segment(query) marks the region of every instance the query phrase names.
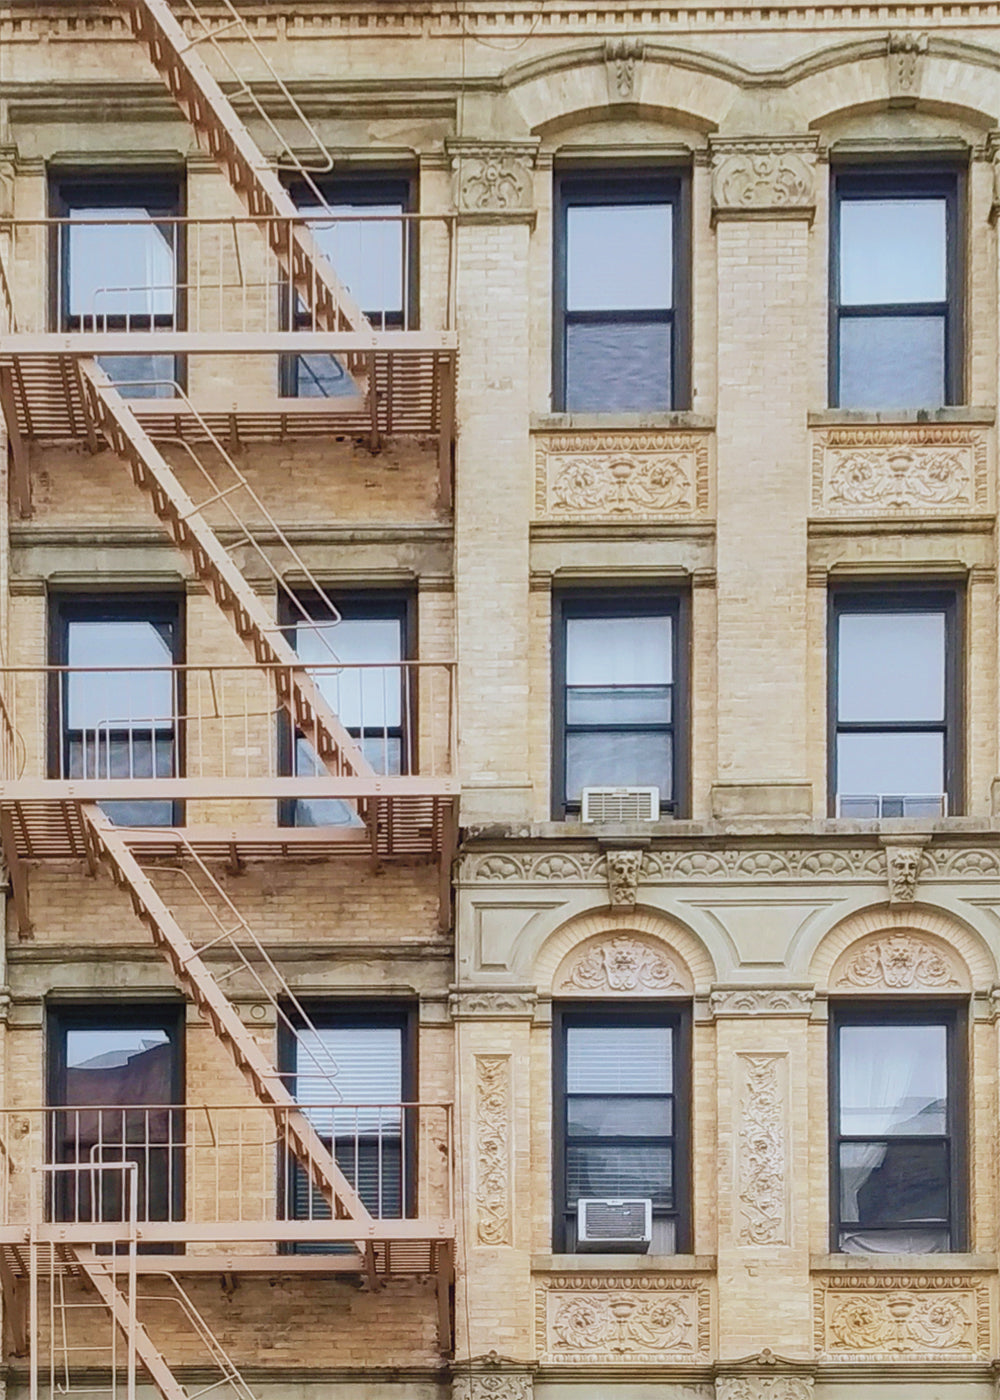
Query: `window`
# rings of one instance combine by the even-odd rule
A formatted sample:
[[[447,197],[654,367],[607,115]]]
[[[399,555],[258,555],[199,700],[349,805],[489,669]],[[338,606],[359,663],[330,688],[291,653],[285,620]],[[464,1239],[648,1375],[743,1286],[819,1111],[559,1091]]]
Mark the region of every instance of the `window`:
[[[377,330],[398,330],[415,326],[417,253],[416,226],[400,217],[414,209],[414,188],[409,178],[357,177],[321,187],[325,206],[307,185],[293,187],[291,193],[300,212],[309,219],[309,229],[339,278]],[[355,395],[356,387],[348,372],[333,355],[286,356],[282,371],[284,394],[302,397],[334,397]],[[312,311],[297,297],[292,322],[295,330],[312,327]]]
[[[51,191],[52,214],[63,221],[53,231],[54,317],[59,330],[82,332],[176,330],[183,329],[181,287],[184,281],[180,182],[166,177],[91,176],[55,179]],[[182,382],[183,365],[175,356],[155,354],[100,357],[99,362],[127,399],[174,397],[176,382]]]
[[[49,1204],[56,1220],[128,1220],[128,1206],[120,1163],[137,1165],[137,1211],[139,1220],[163,1221],[184,1219],[183,1111],[170,1107],[184,1102],[183,1029],[184,1007],[172,1004],[142,1006],[105,1003],[99,1006],[51,1008],[49,1019],[50,1160],[60,1165],[78,1165],[89,1170],[56,1172]],[[90,1166],[108,1164],[107,1172],[91,1172]]]
[[[958,210],[958,177],[954,174],[844,171],[834,176],[831,266],[832,289],[831,404],[846,408],[876,410],[930,409],[961,400],[961,348]]]
[[[652,1199],[654,1254],[685,1252],[689,1249],[688,1074],[688,1019],[686,1011],[634,1003],[557,1009],[554,1025],[555,1111],[554,1134],[554,1250],[572,1252],[577,1248],[577,1205],[581,1199]]]
[[[414,722],[415,693],[407,668],[399,664],[412,654],[412,609],[407,594],[370,595],[336,599],[340,621],[330,621],[329,609],[315,594],[301,599],[294,618],[287,615],[286,633],[298,655],[309,664],[313,679],[333,710],[378,773],[403,774],[411,771],[410,738],[416,732]],[[349,804],[336,800],[301,799],[282,804],[281,823],[300,826],[338,825],[356,819]],[[290,726],[283,720],[280,738],[284,771],[303,777],[322,776],[326,772],[307,737],[298,733],[292,753]]]
[[[307,1008],[309,1027],[291,1015],[294,1030],[284,1027],[279,1038],[280,1064],[293,1095],[370,1213],[378,1219],[411,1215],[415,1208],[415,1109],[403,1107],[416,1099],[416,1014],[408,1006],[356,1005]],[[330,1219],[330,1203],[308,1182],[300,1164],[288,1159],[283,1173],[284,1215],[291,1219]]]
[[[683,686],[680,682],[682,607],[679,596],[634,594],[612,597],[605,595],[566,595],[554,601],[554,752],[553,811],[555,819],[580,814],[583,789],[592,786],[658,786],[662,813],[677,813],[685,758],[678,738],[683,732]]]
[[[53,603],[50,638],[50,664],[63,669],[53,673],[50,695],[50,773],[52,777],[89,779],[172,778],[182,774],[182,736],[178,719],[183,712],[183,672],[174,669],[183,654],[180,601],[161,597],[59,600]],[[106,801],[101,808],[116,824],[124,826],[177,825],[183,820],[179,803],[145,799]]]
[[[883,592],[837,592],[832,595],[831,713],[833,814],[858,818],[940,816],[961,811],[958,709],[958,599],[954,591],[925,592],[902,589]]]
[[[680,176],[637,174],[630,177],[561,176],[556,181],[556,243],[554,261],[554,408],[563,412],[634,413],[685,408],[688,397],[686,329],[687,248],[685,182]]]
[[[849,1253],[931,1253],[963,1250],[965,1246],[962,1201],[964,1192],[962,1150],[964,1144],[963,1083],[958,1010],[950,1008],[901,1008],[897,1005],[837,1009],[831,1024],[833,1051],[831,1081],[833,1161],[833,1249]]]

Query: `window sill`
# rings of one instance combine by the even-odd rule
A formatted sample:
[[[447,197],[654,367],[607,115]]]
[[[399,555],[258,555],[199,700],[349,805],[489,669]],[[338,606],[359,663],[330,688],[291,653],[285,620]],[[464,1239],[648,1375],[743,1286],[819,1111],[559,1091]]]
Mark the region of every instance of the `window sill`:
[[[713,431],[716,427],[714,418],[685,411],[638,414],[554,413],[548,414],[531,414],[530,428],[532,432],[602,431],[662,431],[671,429],[693,431]]]
[[[879,1273],[905,1271],[909,1272],[980,1271],[996,1272],[998,1262],[996,1254],[974,1254],[968,1253],[856,1255],[838,1253],[810,1255],[810,1272],[866,1272]]]
[[[535,1255],[531,1256],[531,1269],[533,1274],[558,1273],[590,1273],[611,1270],[619,1273],[634,1272],[652,1272],[715,1273],[717,1266],[716,1256],[591,1253],[593,1254],[557,1254]]]
[[[874,411],[831,408],[809,412],[807,416],[807,423],[810,428],[857,425],[942,424],[973,424],[990,426],[996,422],[996,411],[993,407],[965,406],[956,405],[924,410],[888,410]]]

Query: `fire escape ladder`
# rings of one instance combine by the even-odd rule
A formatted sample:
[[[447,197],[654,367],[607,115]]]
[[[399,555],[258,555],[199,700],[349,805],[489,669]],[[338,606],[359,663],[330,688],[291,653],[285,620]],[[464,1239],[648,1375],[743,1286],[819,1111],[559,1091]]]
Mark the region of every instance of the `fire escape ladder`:
[[[82,1272],[97,1293],[122,1333],[133,1344],[136,1359],[144,1368],[164,1400],[189,1400],[188,1394],[175,1378],[161,1353],[151,1340],[146,1329],[136,1316],[134,1308],[120,1290],[113,1275],[106,1264],[87,1257],[84,1251],[73,1249],[72,1253]]]
[[[94,360],[80,361],[85,403],[92,422],[129,468],[133,480],[148,499],[174,544],[186,557],[257,662],[279,668],[275,671],[279,702],[286,709],[296,729],[308,737],[325,769],[333,776],[372,777],[373,770],[354,739],[337,718],[283,632],[270,615],[205,518],[202,507],[190,497],[129,406]],[[268,532],[276,535],[295,565],[325,596],[276,522],[265,513]],[[268,564],[268,557],[234,509],[230,496],[224,503],[260,562]],[[214,448],[222,454],[238,488],[250,492],[249,485],[225,450],[213,439]],[[279,588],[286,588],[279,572],[271,567]],[[213,479],[202,463],[195,460],[203,476]],[[253,495],[254,508],[263,512],[263,504]],[[220,498],[221,492],[216,491],[208,504]]]
[[[197,50],[198,43],[207,42],[219,52],[216,36],[224,32],[249,42],[258,55],[262,54],[233,5],[226,3],[227,21],[213,31],[210,20],[203,18],[192,0],[187,0],[187,13],[202,31],[190,40],[167,0],[119,0],[127,12],[133,33],[144,45],[167,88],[194,129],[202,148],[217,161],[252,217],[266,222],[269,243],[290,283],[312,313],[318,328],[333,331],[350,331],[374,339],[371,324],[340,281],[310,232],[302,224],[293,200]],[[278,135],[248,83],[238,79],[237,86]],[[364,351],[347,356],[349,371],[364,375]],[[306,119],[269,64],[270,74],[302,122]],[[305,167],[296,161],[297,173],[306,176]],[[319,140],[306,122],[313,139]]]
[[[316,1188],[329,1201],[335,1218],[356,1220],[361,1226],[371,1223],[371,1215],[334,1160],[331,1151],[321,1139],[242,1020],[205,963],[130,850],[119,830],[93,804],[80,804],[92,855],[108,869],[116,885],[128,893],[136,916],[149,928],[155,946],[163,953],[185,991],[212,1026],[261,1103],[274,1109],[276,1122],[290,1149]]]

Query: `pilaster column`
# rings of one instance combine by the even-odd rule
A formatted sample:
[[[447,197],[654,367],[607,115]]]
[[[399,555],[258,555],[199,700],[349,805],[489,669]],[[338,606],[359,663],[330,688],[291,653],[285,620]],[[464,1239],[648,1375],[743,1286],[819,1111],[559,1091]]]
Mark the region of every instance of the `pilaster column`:
[[[712,214],[718,246],[718,775],[712,803],[719,816],[811,815],[811,794],[806,781],[806,547],[810,326],[808,265],[815,200],[815,137],[712,138]]]
[[[808,1030],[812,997],[809,989],[788,986],[757,988],[740,987],[715,989],[708,1002],[716,1023],[718,1103],[718,1354],[720,1366],[769,1350],[794,1359],[811,1360],[813,1343],[808,1232],[809,1153]],[[754,1389],[745,1396],[738,1387],[724,1400],[758,1400]],[[772,1400],[794,1400],[780,1391]]]
[[[533,170],[537,143],[461,141],[449,143],[457,214],[457,297],[459,344],[455,502],[455,551],[458,644],[463,663],[459,680],[460,760],[463,783],[463,820],[468,823],[531,819],[531,794],[528,770],[529,678],[528,672],[529,576],[528,502],[533,484],[529,434],[530,364],[529,238],[534,219]]]

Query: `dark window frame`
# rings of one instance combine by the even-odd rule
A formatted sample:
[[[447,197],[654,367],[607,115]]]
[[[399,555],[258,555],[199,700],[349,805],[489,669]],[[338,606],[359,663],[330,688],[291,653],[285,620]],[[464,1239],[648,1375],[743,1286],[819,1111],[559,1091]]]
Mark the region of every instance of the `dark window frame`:
[[[414,591],[395,588],[382,590],[377,589],[336,591],[335,606],[345,620],[382,620],[397,616],[401,623],[402,662],[417,658],[417,597]],[[409,772],[407,735],[413,736],[414,743],[419,735],[418,711],[419,686],[415,681],[411,683],[408,701],[404,691],[401,699],[401,772]],[[291,724],[286,710],[279,711],[277,745],[278,771],[281,776],[295,776],[295,748]],[[282,595],[279,601],[279,623],[290,645],[295,649],[295,628],[302,620],[301,614],[288,596]],[[278,800],[278,825],[295,826],[296,798]],[[320,616],[326,607],[322,598],[314,592],[300,592],[295,595],[298,604]],[[334,629],[332,646],[336,649]]]
[[[947,1129],[949,1180],[949,1253],[960,1253],[968,1248],[969,1210],[969,1152],[968,1135],[970,1124],[968,1047],[967,1043],[968,1005],[966,999],[916,998],[908,999],[831,1002],[828,1038],[828,1084],[830,1251],[841,1254],[840,1235],[843,1229],[872,1232],[890,1227],[843,1225],[840,1219],[840,1143],[867,1140],[840,1134],[840,1077],[838,1031],[848,1025],[925,1024],[946,1026],[947,1081],[948,1094]],[[939,1141],[939,1135],[899,1136],[894,1141]],[[905,1223],[890,1228],[907,1229]]]
[[[142,172],[104,170],[61,172],[57,169],[49,172],[48,197],[50,218],[67,219],[77,207],[110,208],[133,206],[146,208],[154,219],[158,216],[167,221],[184,219],[187,211],[185,174],[181,171]],[[63,237],[61,248],[58,227],[54,225],[50,232],[49,261],[49,317],[52,330],[72,333],[81,329],[69,312],[69,239]],[[166,330],[185,331],[187,326],[187,241],[185,224],[176,223],[174,313],[170,316],[129,316],[132,329],[140,329],[143,321],[151,322],[145,329],[154,329],[158,323]],[[187,356],[175,355],[173,376],[182,389],[187,385]],[[125,329],[126,319],[123,315],[103,319],[103,327],[109,331]]]
[[[310,1000],[301,1004],[302,1011],[316,1030],[327,1028],[364,1029],[381,1026],[399,1028],[401,1035],[401,1086],[403,1103],[417,1104],[419,1097],[419,1004],[411,1000],[366,1000],[362,998],[333,998],[322,1001]],[[411,1110],[405,1117],[403,1126],[404,1160],[401,1183],[402,1219],[415,1219],[418,1210],[419,1164],[417,1160],[419,1133],[418,1112]],[[277,1041],[278,1071],[292,1098],[296,1097],[295,1068],[295,1029],[305,1024],[294,1007],[286,1007],[278,1025]],[[277,1206],[278,1218],[291,1219],[284,1194],[279,1188]],[[278,1184],[287,1179],[287,1170],[279,1150]],[[278,1252],[301,1253],[302,1246],[292,1244],[281,1248]]]
[[[573,617],[635,617],[668,613],[672,619],[673,654],[672,669],[671,724],[661,727],[672,737],[673,793],[668,799],[662,792],[660,810],[678,818],[688,811],[690,746],[689,682],[690,597],[687,590],[661,588],[633,589],[610,586],[603,588],[560,589],[552,594],[552,724],[551,805],[553,821],[578,819],[578,804],[568,804],[565,799],[566,751],[567,726],[566,719],[566,620]],[[612,726],[583,726],[595,730],[612,730]]]
[[[571,1026],[623,1027],[641,1025],[668,1026],[673,1030],[673,1182],[674,1204],[671,1210],[654,1209],[654,1217],[674,1219],[676,1255],[692,1252],[693,1228],[693,1185],[691,1123],[692,1101],[692,1020],[690,1003],[657,999],[653,1001],[604,1001],[556,1002],[553,1007],[552,1064],[552,1130],[553,1252],[565,1253],[568,1249],[566,1187],[567,1128],[566,1123],[567,1076],[566,1031]]]
[[[690,173],[681,166],[660,169],[613,170],[602,175],[592,170],[558,172],[554,179],[552,399],[554,412],[567,412],[566,339],[568,321],[591,323],[634,320],[636,324],[667,322],[671,327],[670,382],[667,386],[669,403],[645,412],[678,412],[691,408],[691,218]],[[570,312],[567,307],[567,210],[574,205],[616,205],[625,203],[670,203],[672,207],[672,308],[663,312]]]
[[[48,601],[48,661],[50,666],[68,666],[68,626],[75,621],[101,622],[136,621],[170,624],[174,625],[173,665],[184,666],[186,651],[186,618],[185,595],[178,593],[108,593],[102,594],[51,594]],[[66,730],[60,735],[60,690],[59,673],[52,673],[48,687],[47,752],[47,770],[50,778],[60,779],[60,746],[66,742]],[[186,770],[186,736],[183,718],[186,712],[185,674],[182,669],[177,676],[174,740],[177,772],[183,774]],[[184,801],[173,801],[171,825],[184,825]]]
[[[840,320],[896,316],[943,315],[945,332],[944,405],[958,405],[964,402],[965,294],[965,241],[966,169],[961,165],[937,161],[932,164],[914,165],[888,163],[883,166],[834,165],[831,176],[829,275],[829,405],[840,408]],[[902,303],[841,308],[840,299],[840,213],[843,200],[855,198],[889,198],[894,197],[944,197],[946,204],[946,297],[943,303]],[[928,404],[928,410],[940,406]]]
[[[827,634],[827,739],[828,809],[830,817],[837,817],[838,787],[837,757],[840,732],[925,732],[941,730],[944,734],[944,791],[948,802],[947,816],[961,815],[964,803],[964,672],[965,592],[952,580],[917,584],[892,581],[833,586],[828,593]],[[945,618],[945,699],[944,720],[940,725],[929,722],[840,722],[838,712],[839,617],[846,613],[874,613],[895,611],[942,611]]]
[[[354,172],[341,178],[321,178],[314,183],[334,210],[338,205],[377,206],[399,202],[404,214],[418,212],[418,180],[415,173],[395,169],[390,171]],[[405,304],[399,313],[383,314],[362,306],[361,311],[370,318],[376,330],[418,329],[419,323],[419,224],[415,221],[404,224],[404,253],[406,268]],[[279,358],[279,391],[283,397],[299,397],[298,378],[300,356],[285,354]],[[279,324],[293,330],[309,327],[310,312],[295,312],[288,282],[283,282],[280,295]],[[309,207],[316,197],[314,190],[301,181],[288,184],[289,194],[305,218],[323,219],[324,210]]]
[[[171,1105],[176,1111],[170,1133],[178,1145],[171,1150],[180,1155],[180,1166],[173,1169],[170,1209],[172,1219],[184,1220],[186,1200],[184,1160],[186,1090],[186,1003],[179,1000],[132,1001],[122,1002],[110,997],[102,1001],[88,1000],[84,1002],[50,1001],[45,1006],[45,1077],[47,1107],[56,1110],[67,1107],[67,1033],[74,1030],[96,1030],[157,1028],[166,1032],[171,1046],[172,1066]],[[53,1114],[46,1114],[46,1161],[56,1160]],[[183,1253],[184,1245],[156,1244],[140,1246],[140,1253]],[[52,1184],[46,1193],[46,1214],[48,1219],[54,1219],[58,1187]]]

